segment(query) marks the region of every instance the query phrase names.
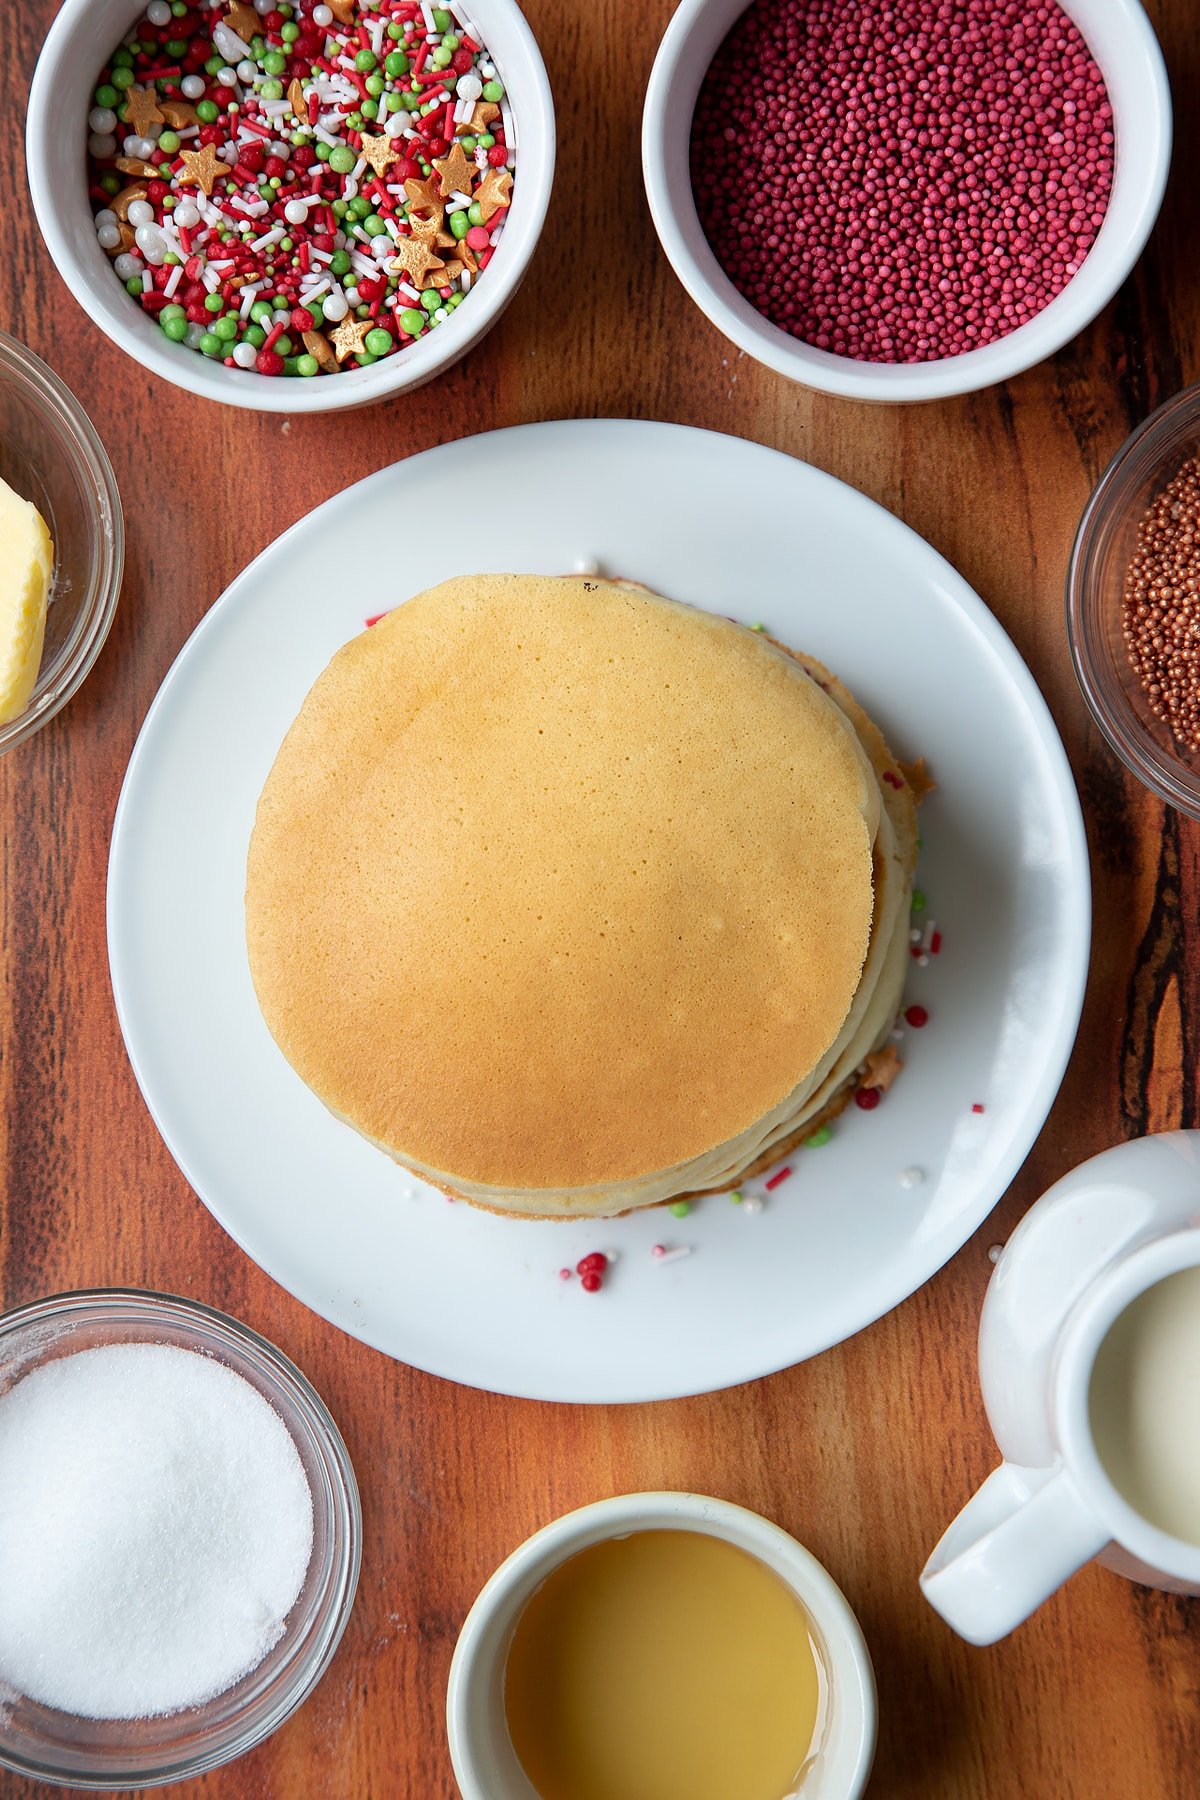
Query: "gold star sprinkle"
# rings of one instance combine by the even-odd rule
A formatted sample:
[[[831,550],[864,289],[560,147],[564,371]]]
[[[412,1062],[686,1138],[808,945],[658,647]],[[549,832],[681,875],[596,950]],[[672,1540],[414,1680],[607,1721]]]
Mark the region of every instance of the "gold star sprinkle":
[[[185,167],[175,177],[177,183],[200,187],[206,196],[211,195],[214,184],[220,175],[227,173],[226,165],[218,161],[215,145],[206,143],[200,151],[181,150],[180,155]]]
[[[456,135],[468,135],[478,136],[486,132],[493,121],[501,116],[500,106],[490,102],[478,101],[469,116],[458,123],[456,127]]]
[[[395,258],[390,266],[394,271],[407,273],[419,289],[426,284],[426,277],[431,268],[440,268],[441,264],[425,241],[414,237],[398,241],[395,247]]]
[[[473,196],[473,201],[479,205],[483,222],[487,223],[496,212],[508,206],[512,187],[512,176],[508,170],[489,168]]]
[[[332,332],[332,343],[339,362],[345,361],[349,356],[365,354],[365,337],[372,328],[372,321],[347,318]]]
[[[288,102],[294,116],[298,121],[306,125],[308,121],[308,109],[301,82],[298,77],[293,77],[288,89]]]
[[[163,114],[159,107],[155,90],[150,87],[131,86],[125,92],[126,120],[131,131],[139,137],[146,138],[151,124],[163,124]]]
[[[326,0],[337,22],[345,27],[354,23],[356,0]]]
[[[243,0],[228,0],[225,22],[248,46],[251,41],[262,29],[260,21],[253,7],[243,3]]]
[[[194,106],[185,100],[173,99],[163,101],[161,105],[162,114],[166,124],[176,131],[199,124],[198,115]]]
[[[864,1066],[864,1072],[860,1083],[860,1087],[874,1087],[885,1093],[903,1069],[903,1063],[894,1046],[889,1044],[882,1049],[867,1056]]]
[[[440,228],[444,217],[445,207],[439,192],[439,184],[436,176],[432,176],[424,183],[409,179],[405,183],[405,194],[410,214],[414,209],[424,218],[433,215],[436,219],[436,225]]]
[[[444,198],[456,191],[470,193],[470,183],[475,171],[473,164],[468,161],[460,144],[456,142],[447,157],[434,160],[433,166],[440,178],[440,193]]]
[[[161,171],[150,162],[135,158],[122,156],[115,159],[114,167],[122,173],[127,175],[149,179],[161,179]]]
[[[390,166],[402,157],[403,152],[396,141],[383,134],[362,133],[360,143],[359,154],[369,163],[377,177],[382,178]]]

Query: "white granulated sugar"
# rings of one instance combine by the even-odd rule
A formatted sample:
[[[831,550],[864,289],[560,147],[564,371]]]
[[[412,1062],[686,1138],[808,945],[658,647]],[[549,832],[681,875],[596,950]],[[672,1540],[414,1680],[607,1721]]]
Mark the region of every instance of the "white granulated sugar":
[[[303,1584],[313,1544],[311,1491],[292,1437],[275,1411],[247,1381],[213,1358],[162,1344],[118,1344],[70,1354],[35,1369],[0,1399],[0,1680],[36,1701],[81,1716],[106,1719],[144,1718],[184,1709],[221,1693],[258,1664],[280,1637]]]

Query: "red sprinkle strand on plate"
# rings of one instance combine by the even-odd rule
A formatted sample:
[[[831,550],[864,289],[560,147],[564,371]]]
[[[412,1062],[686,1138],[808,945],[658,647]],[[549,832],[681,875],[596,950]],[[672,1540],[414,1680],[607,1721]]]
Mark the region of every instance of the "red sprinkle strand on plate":
[[[769,1178],[764,1184],[765,1190],[770,1192],[787,1180],[792,1174],[791,1166],[785,1166]]]

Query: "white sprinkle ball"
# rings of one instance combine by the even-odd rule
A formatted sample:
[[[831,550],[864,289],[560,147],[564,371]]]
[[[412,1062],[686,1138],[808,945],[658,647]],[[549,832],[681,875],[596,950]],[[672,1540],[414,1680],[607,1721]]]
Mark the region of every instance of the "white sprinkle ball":
[[[258,65],[247,58],[239,62],[236,66],[236,74],[241,82],[247,84],[253,82],[259,72]]]
[[[97,212],[94,216],[93,223],[97,230],[104,226],[118,224],[117,215],[111,209],[105,208]]]
[[[195,74],[189,74],[183,78],[180,85],[182,94],[189,100],[195,100],[203,97],[206,85],[203,77]]]
[[[303,200],[294,199],[288,201],[284,208],[284,216],[288,223],[295,225],[303,225],[307,219],[308,207]]]
[[[184,342],[189,349],[197,349],[201,339],[206,333],[207,327],[199,323],[189,323]]]
[[[144,200],[136,200],[130,203],[127,213],[128,222],[135,228],[151,223],[154,219],[154,207]]]
[[[483,84],[477,75],[473,73],[466,73],[461,76],[456,84],[455,92],[459,99],[473,102],[479,98],[482,93]]]
[[[335,288],[322,301],[322,311],[325,319],[336,323],[345,318],[350,306],[345,296],[340,290]]]
[[[312,18],[314,23],[320,27],[326,28],[333,23],[333,11],[326,5],[318,5],[313,9]]]
[[[201,1703],[226,1689],[261,1662],[280,1637],[303,1584],[314,1541],[312,1496],[295,1444],[279,1416],[251,1384],[216,1359],[164,1344],[115,1344],[67,1355],[36,1368],[0,1397],[0,1681],[42,1704],[87,1718],[124,1719],[158,1716]]]
[[[169,24],[172,18],[171,7],[167,0],[151,0],[146,10],[146,16],[150,23],[160,27]]]
[[[989,1262],[996,1264],[1000,1259],[1003,1252],[1003,1246],[1000,1244],[994,1244],[989,1247],[987,1254]]]
[[[142,265],[140,259],[129,253],[123,253],[114,259],[113,266],[115,274],[122,281],[127,281],[135,276],[140,276]]]
[[[115,133],[117,122],[117,116],[113,110],[103,107],[95,107],[90,113],[88,119],[89,128],[92,133],[107,135]]]
[[[902,1171],[898,1178],[900,1186],[905,1189],[910,1189],[920,1185],[924,1178],[924,1171],[916,1166],[910,1166]]]
[[[201,215],[198,208],[190,201],[184,199],[174,210],[171,216],[175,225],[189,230],[200,224]]]
[[[218,70],[216,78],[219,85],[225,88],[234,89],[238,83],[238,76],[236,68],[231,66],[225,66]]]
[[[88,139],[88,153],[97,160],[107,160],[115,155],[117,147],[116,137],[112,134],[100,134],[92,133]]]
[[[753,1195],[745,1195],[742,1204],[742,1212],[752,1215],[760,1214],[763,1210],[763,1201],[760,1197]]]
[[[257,351],[253,345],[244,341],[236,343],[231,353],[234,361],[237,366],[244,369],[250,369],[254,367],[257,359]]]
[[[97,240],[101,249],[107,251],[116,249],[121,244],[121,235],[119,227],[114,223],[100,226],[97,232]]]
[[[135,241],[146,262],[152,266],[161,266],[165,259],[166,251],[165,239],[153,224],[144,223],[135,231]]]

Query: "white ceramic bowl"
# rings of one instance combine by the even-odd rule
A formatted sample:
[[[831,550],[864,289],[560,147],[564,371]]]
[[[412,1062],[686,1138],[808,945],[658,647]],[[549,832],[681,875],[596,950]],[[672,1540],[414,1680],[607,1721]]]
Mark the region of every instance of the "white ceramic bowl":
[[[457,361],[496,323],[520,285],[537,245],[548,206],[555,164],[555,119],[549,83],[537,42],[514,0],[472,0],[471,10],[508,90],[519,144],[509,221],[486,275],[450,319],[409,347],[365,368],[312,379],[273,379],[234,369],[170,341],[124,290],[97,241],[85,175],[87,118],[98,73],[126,32],[144,13],[146,0],[65,0],[42,48],[31,88],[27,119],[27,166],[35,214],[55,266],[78,302],[105,334],[146,368],[198,396],[259,411],[299,414],[344,410],[420,387]]]
[[[645,1530],[691,1530],[721,1538],[757,1557],[792,1588],[811,1617],[829,1679],[829,1693],[820,1746],[800,1789],[800,1800],[859,1800],[870,1773],[876,1738],[876,1691],[870,1659],[860,1627],[844,1596],[821,1564],[785,1532],[759,1515],[727,1502],[689,1493],[662,1492],[627,1495],[599,1502],[563,1516],[529,1538],[494,1573],[471,1608],[458,1639],[449,1676],[447,1718],[452,1764],[464,1800],[540,1800],[517,1760],[508,1735],[503,1702],[503,1671],[517,1620],[536,1588],[566,1559],[595,1543]]]
[[[687,291],[712,324],[743,351],[777,372],[815,389],[853,398],[887,402],[921,401],[970,392],[1004,380],[1044,360],[1083,329],[1113,296],[1140,254],[1159,211],[1168,170],[1171,142],[1171,100],[1161,50],[1139,0],[1061,0],[1064,10],[1077,23],[1105,77],[1116,123],[1116,158],[1111,202],[1097,240],[1078,274],[1042,312],[1008,336],[964,355],[920,364],[890,365],[858,361],[808,346],[764,319],[726,277],[705,237],[694,204],[689,167],[689,140],[696,99],[710,61],[748,0],[682,0],[664,35],[651,75],[644,108],[642,144],[644,178],[653,221],[668,258]]]

